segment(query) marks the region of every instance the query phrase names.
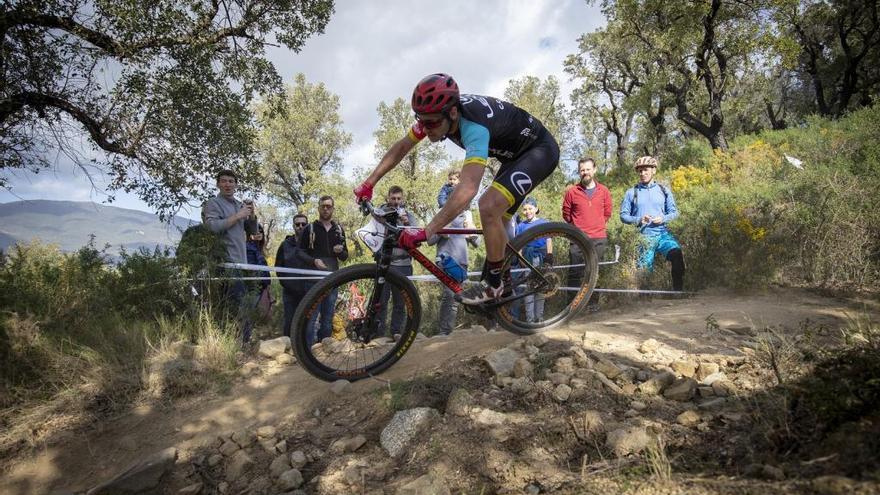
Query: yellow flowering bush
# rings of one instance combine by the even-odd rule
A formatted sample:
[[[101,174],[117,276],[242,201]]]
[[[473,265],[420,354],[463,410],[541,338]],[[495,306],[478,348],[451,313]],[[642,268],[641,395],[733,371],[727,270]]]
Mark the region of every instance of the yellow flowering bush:
[[[712,174],[708,171],[704,169],[688,165],[674,169],[671,174],[671,184],[672,190],[676,193],[683,193],[696,186],[703,186],[712,183]]]

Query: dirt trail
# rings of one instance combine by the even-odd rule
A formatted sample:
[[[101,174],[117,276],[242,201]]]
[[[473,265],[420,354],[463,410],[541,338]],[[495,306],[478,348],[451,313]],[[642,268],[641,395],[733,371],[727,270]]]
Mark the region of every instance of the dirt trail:
[[[0,494],[51,493],[58,490],[82,490],[110,477],[130,464],[166,447],[177,446],[182,454],[215,439],[218,434],[264,423],[272,423],[301,414],[316,400],[347,400],[332,398],[327,384],[314,379],[296,365],[241,381],[226,396],[180,402],[170,408],[140,407],[124,417],[109,421],[84,435],[61,438],[29,458],[18,459],[0,479]],[[843,325],[848,315],[859,311],[859,306],[848,300],[821,297],[798,290],[780,290],[757,295],[705,294],[686,300],[637,300],[630,306],[583,317],[572,325],[546,333],[553,339],[585,340],[587,345],[598,351],[636,360],[642,359],[637,349],[642,340],[653,338],[682,354],[739,354],[744,337],[732,333],[707,330],[707,316],[712,315],[721,328],[733,325],[752,325],[758,328],[774,325],[796,327],[806,320],[833,328]],[[382,380],[398,381],[410,379],[426,371],[507,345],[517,337],[503,331],[420,341],[397,365],[381,376]],[[354,383],[349,394],[362,394],[387,385],[379,379]]]

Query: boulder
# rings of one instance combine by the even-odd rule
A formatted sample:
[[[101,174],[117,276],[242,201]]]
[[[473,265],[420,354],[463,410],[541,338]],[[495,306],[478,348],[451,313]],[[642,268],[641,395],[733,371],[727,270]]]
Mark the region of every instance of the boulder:
[[[301,468],[307,464],[308,460],[303,451],[298,450],[293,452],[289,456],[290,466],[297,469]]]
[[[276,427],[269,425],[265,425],[258,428],[256,432],[258,438],[266,439],[269,438],[274,438],[276,434]]]
[[[362,435],[357,435],[352,437],[343,437],[334,441],[330,448],[330,451],[337,454],[354,452],[364,445],[366,442],[366,438]]]
[[[721,397],[733,396],[736,392],[736,388],[734,384],[726,380],[722,379],[720,380],[714,381],[711,385],[714,395]]]

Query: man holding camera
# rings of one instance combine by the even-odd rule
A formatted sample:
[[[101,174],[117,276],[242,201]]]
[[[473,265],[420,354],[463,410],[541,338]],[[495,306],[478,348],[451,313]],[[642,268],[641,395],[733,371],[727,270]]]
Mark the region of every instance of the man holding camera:
[[[234,197],[237,190],[237,175],[232,170],[221,170],[216,177],[216,184],[219,191],[217,196],[206,201],[202,207],[202,218],[205,225],[210,231],[220,236],[226,248],[228,262],[237,263],[247,263],[246,239],[247,239],[246,225],[256,225],[256,217],[252,199],[242,203]],[[242,274],[237,270],[227,270],[225,275],[235,278],[227,284],[226,293],[229,308],[236,308],[241,326],[242,339],[245,343],[249,341],[252,328],[252,323],[249,314],[254,305],[247,302],[247,286],[238,277]]]

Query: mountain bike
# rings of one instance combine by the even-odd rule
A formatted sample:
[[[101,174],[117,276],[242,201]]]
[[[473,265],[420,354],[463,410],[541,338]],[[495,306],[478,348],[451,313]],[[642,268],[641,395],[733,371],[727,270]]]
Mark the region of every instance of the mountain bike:
[[[376,253],[377,263],[352,265],[327,275],[308,291],[299,305],[291,324],[292,343],[296,356],[303,367],[317,378],[328,381],[343,379],[353,381],[376,375],[388,369],[408,351],[416,338],[422,314],[421,299],[413,281],[389,269],[393,249],[397,246],[399,234],[407,227],[398,226],[398,209],[390,207],[375,207],[366,200],[360,204],[365,216],[370,215],[384,230],[381,246]],[[597,276],[597,258],[590,241],[580,230],[568,224],[548,222],[530,228],[508,242],[503,270],[510,270],[513,290],[496,300],[474,306],[464,305],[464,310],[496,320],[504,329],[519,335],[528,335],[566,322],[583,309],[595,287]],[[417,249],[408,250],[408,254],[456,295],[462,291],[462,285]],[[333,333],[318,341],[316,337],[319,308],[326,299],[333,304]],[[442,229],[437,235],[483,235],[480,229]],[[404,317],[398,316],[397,328],[392,330],[392,299],[403,308]],[[544,245],[543,251],[553,256],[528,256],[531,246]]]

